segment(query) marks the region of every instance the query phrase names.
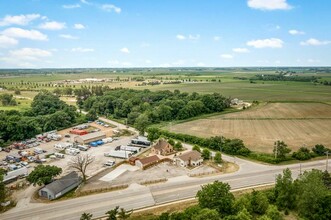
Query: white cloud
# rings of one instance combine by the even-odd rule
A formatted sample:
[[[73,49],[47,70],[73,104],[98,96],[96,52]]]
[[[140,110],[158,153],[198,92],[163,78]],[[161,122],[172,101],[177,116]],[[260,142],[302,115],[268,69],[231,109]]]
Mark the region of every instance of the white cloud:
[[[16,50],[11,50],[9,53],[9,57],[13,57],[19,60],[28,60],[33,61],[38,60],[41,58],[52,56],[52,53],[46,50],[44,50],[36,48],[24,48]]]
[[[127,67],[132,66],[132,63],[128,62],[121,62],[117,60],[110,60],[109,62],[108,60],[108,64],[112,67]]]
[[[164,64],[160,64],[159,67],[164,68],[168,68],[172,66],[168,63],[162,63]]]
[[[85,26],[82,24],[74,24],[74,28],[77,29],[85,29]]]
[[[311,46],[316,46],[327,45],[331,43],[331,41],[321,41],[317,39],[311,38],[309,40],[301,42],[300,44],[304,46],[310,45]]]
[[[199,40],[200,39],[200,35],[199,34],[195,35],[191,35],[191,33],[188,37],[188,39],[193,40]]]
[[[123,66],[125,67],[132,66],[132,63],[128,62],[123,62],[121,63],[122,65]]]
[[[311,59],[311,58],[306,61],[309,63],[318,63],[321,61],[317,59]]]
[[[78,47],[76,48],[72,48],[71,51],[74,52],[78,52],[82,53],[89,52],[94,52],[94,49],[92,48],[84,48]]]
[[[18,38],[24,38],[34,40],[39,40],[44,41],[48,40],[47,35],[44,34],[36,30],[29,30],[18,28],[7,28],[1,33],[4,35],[9,36],[7,37]]]
[[[28,14],[24,15],[19,15],[13,16],[7,15],[2,19],[0,21],[0,26],[18,25],[23,25],[21,26],[27,25],[32,21],[41,17],[39,14]]]
[[[101,7],[101,9],[106,11],[109,12],[113,12],[113,11],[119,14],[120,12],[121,14],[121,8],[114,6],[116,5],[108,4],[103,4]]]
[[[185,39],[191,40],[193,41],[198,40],[200,39],[200,35],[198,34],[194,35],[190,34],[187,36],[179,34],[175,37],[179,40],[187,40]]]
[[[221,58],[226,59],[232,59],[235,57],[233,55],[229,54],[223,54],[222,53]]]
[[[280,30],[282,28],[278,25],[274,28],[276,28],[276,30]]]
[[[58,36],[65,39],[73,40],[80,39],[77,37],[73,36],[69,34],[62,34]]]
[[[153,61],[146,59],[148,60],[145,60],[146,65],[147,64],[151,64],[152,62]]]
[[[15,39],[4,35],[0,35],[0,48],[8,48],[6,47],[14,46],[18,44],[18,41]]]
[[[178,40],[185,40],[187,38],[183,35],[178,34],[176,37]]]
[[[250,8],[262,10],[288,10],[292,8],[292,6],[287,3],[287,0],[248,0],[248,2],[247,3]]]
[[[39,28],[49,30],[61,30],[65,28],[66,28],[66,24],[61,22],[51,21],[53,22],[46,22],[40,25]]]
[[[43,59],[47,59],[47,58],[52,56],[52,54],[50,51],[44,50],[37,48],[21,48],[21,49],[9,51],[8,55],[4,57],[0,57],[0,61],[2,61],[15,66],[27,68],[36,67],[36,61],[37,63],[44,62],[50,62],[48,61]]]
[[[178,60],[174,62],[171,64],[174,66],[181,66],[185,64],[185,60]]]
[[[249,53],[249,50],[246,48],[233,48],[233,52],[240,53]]]
[[[70,5],[63,5],[61,6],[65,9],[73,9],[82,7],[78,4],[74,4]]]
[[[305,32],[293,29],[291,30],[289,30],[289,34],[294,35],[304,35],[305,33]]]
[[[125,47],[119,50],[123,53],[125,53],[129,54],[130,52],[128,48]]]
[[[80,0],[80,2],[84,4],[91,5],[93,3],[91,3],[86,0]]]
[[[264,39],[248,41],[246,44],[249,46],[251,46],[257,48],[282,48],[284,43],[281,39],[275,38],[271,38],[269,39]]]
[[[221,38],[218,36],[214,36],[213,39],[215,41],[219,41]]]
[[[198,62],[196,65],[196,66],[201,67],[207,66],[204,64],[206,63],[200,62]]]

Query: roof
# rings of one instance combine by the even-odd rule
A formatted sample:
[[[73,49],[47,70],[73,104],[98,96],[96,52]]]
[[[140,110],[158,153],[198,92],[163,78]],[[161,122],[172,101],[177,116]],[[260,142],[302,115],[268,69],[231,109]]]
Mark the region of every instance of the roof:
[[[146,157],[142,159],[139,159],[139,161],[143,164],[141,165],[146,165],[151,163],[156,162],[159,160],[160,160],[158,156],[157,155],[153,155],[153,156]]]
[[[81,136],[78,137],[80,138],[84,141],[91,139],[98,138],[99,136],[101,140],[103,138],[107,135],[103,132],[93,132],[95,133],[91,133]]]
[[[172,147],[172,145],[171,145],[166,141],[162,139],[159,139],[157,143],[153,146],[154,148],[160,150],[158,149],[163,149],[167,147],[168,145]]]
[[[202,158],[201,155],[201,153],[195,150],[191,150],[193,151],[190,151],[178,156],[175,157],[178,158],[184,161],[192,160],[194,161],[198,160]]]
[[[69,132],[73,133],[85,133],[88,131],[84,130],[74,129]]]
[[[72,171],[72,172],[53,182],[45,186],[43,189],[45,188],[52,192],[55,195],[61,192],[72,185],[80,182],[81,180],[81,179],[76,172]]]

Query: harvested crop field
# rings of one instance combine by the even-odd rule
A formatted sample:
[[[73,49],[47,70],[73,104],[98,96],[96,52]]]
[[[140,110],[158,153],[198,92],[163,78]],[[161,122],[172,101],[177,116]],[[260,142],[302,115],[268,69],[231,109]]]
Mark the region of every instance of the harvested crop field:
[[[296,150],[304,145],[308,146],[312,146],[316,144],[323,144],[328,147],[331,147],[331,106],[326,104],[318,103],[270,103],[263,106],[247,110],[240,112],[206,118],[179,124],[169,127],[168,130],[175,132],[189,134],[204,137],[209,137],[218,135],[222,135],[229,138],[238,138],[243,140],[246,146],[255,151],[270,153],[273,148],[273,143],[277,140],[282,140],[289,145],[292,150]]]

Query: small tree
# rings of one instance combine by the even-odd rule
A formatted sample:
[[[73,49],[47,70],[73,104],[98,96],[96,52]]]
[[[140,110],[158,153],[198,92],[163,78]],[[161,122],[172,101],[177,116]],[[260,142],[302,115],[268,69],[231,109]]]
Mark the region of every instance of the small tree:
[[[201,149],[199,145],[194,145],[192,149],[193,150],[195,150],[201,153]]]
[[[94,161],[94,157],[93,157],[89,154],[85,154],[83,155],[79,154],[79,155],[73,158],[72,159],[69,163],[68,162],[69,168],[73,169],[81,173],[83,178],[83,182],[86,182],[86,171],[88,166]]]
[[[89,213],[83,213],[80,218],[80,220],[92,220],[93,215]]]
[[[19,89],[16,89],[14,93],[16,95],[21,95],[21,93]]]
[[[183,146],[181,142],[179,141],[174,145],[174,149],[177,151],[179,151],[183,150]]]
[[[257,191],[253,190],[253,192],[251,194],[251,203],[252,211],[257,214],[263,215],[267,210],[269,205],[269,203],[268,199],[264,193]]]
[[[291,152],[291,151],[286,144],[282,141],[279,141],[279,140],[274,143],[274,147],[273,152],[275,156],[275,159],[279,158],[284,159],[286,155],[287,154]]]
[[[42,165],[38,165],[28,176],[26,179],[35,186],[35,185],[39,185],[39,186],[48,184],[52,182],[54,177],[57,176],[62,173],[62,168],[55,166],[45,165],[47,166]]]
[[[218,164],[222,163],[222,156],[220,152],[216,152],[214,159],[214,161]]]
[[[106,220],[117,220],[117,216],[119,212],[118,213],[119,206],[116,206],[114,209],[110,210],[104,214],[108,215],[107,216]]]
[[[204,160],[206,160],[210,159],[211,155],[210,149],[209,151],[207,148],[204,148],[202,152],[202,156]]]
[[[128,219],[131,215],[133,212],[133,210],[127,211],[123,208],[122,207],[118,213],[118,218],[122,220]]]
[[[224,183],[217,181],[213,183],[202,186],[202,189],[198,191],[196,197],[198,198],[198,202],[200,206],[200,207],[204,208],[215,209],[224,217],[224,216],[232,214],[232,213],[234,198],[233,194],[230,191],[230,187],[228,183]]]
[[[175,145],[175,141],[174,140],[170,138],[168,141],[169,144],[173,146]]]

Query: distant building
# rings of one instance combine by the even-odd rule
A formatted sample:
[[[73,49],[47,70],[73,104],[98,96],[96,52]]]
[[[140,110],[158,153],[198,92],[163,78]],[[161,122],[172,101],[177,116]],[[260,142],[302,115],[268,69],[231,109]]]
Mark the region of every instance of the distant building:
[[[135,160],[135,165],[139,167],[140,169],[144,169],[147,166],[151,164],[155,164],[156,163],[160,160],[158,156],[157,155],[153,155],[153,156],[146,157],[141,159]]]
[[[82,181],[81,179],[76,172],[73,171],[65,176],[45,186],[41,189],[39,191],[39,196],[52,200],[58,198],[62,196],[66,193],[78,186],[81,182]]]
[[[231,100],[231,105],[236,105],[243,104],[243,101],[238,99],[239,98],[235,98]]]
[[[164,156],[170,154],[174,152],[173,146],[166,141],[167,140],[159,139],[157,143],[153,146],[152,147],[151,152],[154,154],[158,155],[162,155]]]
[[[91,133],[84,135],[78,136],[74,138],[74,141],[79,143],[82,144],[87,144],[91,142],[92,142],[106,138],[106,134],[103,132],[93,132],[95,133]]]
[[[173,159],[173,163],[179,166],[185,167],[190,166],[198,166],[202,164],[203,163],[203,159],[200,152],[196,151],[197,150],[194,150],[187,152],[183,154],[176,156]]]

